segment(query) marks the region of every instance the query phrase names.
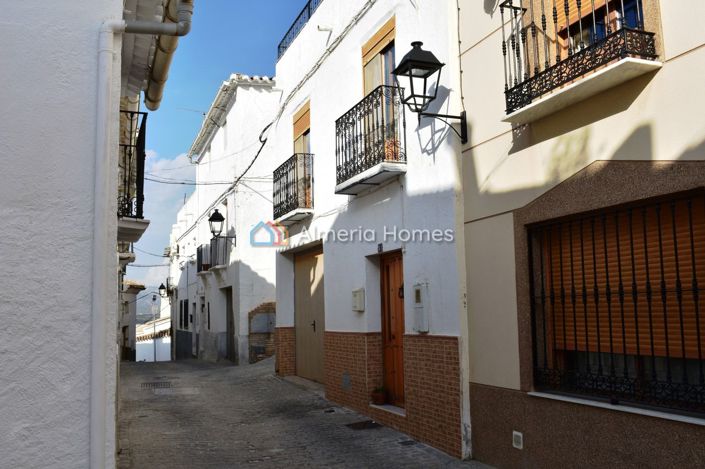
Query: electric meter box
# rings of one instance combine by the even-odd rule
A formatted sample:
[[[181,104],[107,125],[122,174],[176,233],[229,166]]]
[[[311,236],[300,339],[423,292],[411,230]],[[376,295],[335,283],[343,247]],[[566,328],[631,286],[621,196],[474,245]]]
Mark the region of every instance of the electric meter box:
[[[414,319],[414,331],[420,333],[429,333],[430,302],[429,299],[429,287],[428,283],[418,283],[413,286]]]

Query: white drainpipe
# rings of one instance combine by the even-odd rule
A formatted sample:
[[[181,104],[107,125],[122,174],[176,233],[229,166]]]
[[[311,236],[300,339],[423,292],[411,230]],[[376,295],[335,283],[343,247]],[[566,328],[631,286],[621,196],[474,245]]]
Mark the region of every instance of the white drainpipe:
[[[114,44],[115,35],[123,33],[147,34],[163,36],[183,36],[190,32],[193,0],[180,0],[177,7],[173,6],[178,0],[170,0],[169,11],[177,10],[178,22],[161,23],[157,22],[110,20],[103,23],[100,30],[98,56],[98,80],[96,118],[96,136],[94,198],[94,220],[92,276],[93,277],[91,335],[91,392],[90,415],[90,468],[102,468],[106,467],[106,381],[105,368],[108,339],[106,306],[108,299],[108,289],[115,286],[109,283],[107,253],[111,253],[114,240],[109,239],[108,217],[116,217],[110,197],[106,192],[111,186],[111,132]],[[154,85],[161,87],[158,95],[160,99],[171,58],[162,62],[166,69],[155,70],[153,65],[152,80],[163,79]],[[160,104],[156,100],[155,109]]]
[[[165,22],[157,23],[145,21],[130,21],[126,23],[125,33],[147,34],[158,35],[157,46],[151,69],[149,81],[145,96],[145,104],[148,109],[153,111],[158,108],[162,99],[164,87],[168,77],[168,73],[173,56],[178,44],[178,37],[187,35],[190,31],[193,8],[193,0],[170,0],[166,8]]]

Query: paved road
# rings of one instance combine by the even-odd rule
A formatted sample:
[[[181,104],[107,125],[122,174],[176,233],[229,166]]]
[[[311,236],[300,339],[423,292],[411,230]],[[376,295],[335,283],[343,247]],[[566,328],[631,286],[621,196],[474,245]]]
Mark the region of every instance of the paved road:
[[[237,367],[208,364],[195,361],[151,364],[147,363],[122,363],[121,370],[118,468],[235,468],[244,467],[273,468],[278,467],[395,468],[486,467],[477,463],[461,462],[387,427],[370,428],[357,430],[349,428],[348,424],[367,421],[366,417],[326,401],[319,392],[306,387],[302,383],[278,378],[273,373],[272,359],[257,364]]]

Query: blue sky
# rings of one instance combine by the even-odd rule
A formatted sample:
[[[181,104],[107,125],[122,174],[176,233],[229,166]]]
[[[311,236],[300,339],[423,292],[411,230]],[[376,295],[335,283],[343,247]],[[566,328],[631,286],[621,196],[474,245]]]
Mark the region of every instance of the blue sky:
[[[201,0],[196,2],[192,33],[180,42],[172,64],[163,102],[159,110],[150,116],[148,142],[148,147],[155,149],[161,156],[176,155],[187,151],[202,121],[201,112],[207,111],[220,84],[232,73],[273,76],[275,68],[277,45],[305,4],[305,0],[277,0],[257,1],[233,0]]]
[[[273,76],[276,62],[277,46],[305,4],[306,0],[277,0],[257,1],[233,0],[201,0],[196,2],[192,31],[188,36],[180,40],[171,68],[160,110],[149,114],[148,120],[146,172],[179,180],[194,179],[196,173],[184,156],[200,128],[204,113],[208,110],[220,84],[232,73]],[[193,191],[193,186],[167,185],[145,181],[145,216],[151,223],[143,238],[135,245],[136,265],[166,264],[168,260],[144,253],[161,254],[169,242],[169,232],[185,196]],[[155,267],[151,268],[128,267],[127,278],[144,282],[151,291],[168,276],[168,269]]]

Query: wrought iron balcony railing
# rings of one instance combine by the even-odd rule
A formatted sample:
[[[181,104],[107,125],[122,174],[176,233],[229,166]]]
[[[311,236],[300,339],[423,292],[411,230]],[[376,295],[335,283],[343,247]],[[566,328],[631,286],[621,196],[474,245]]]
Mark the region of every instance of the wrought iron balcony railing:
[[[117,216],[124,217],[143,219],[145,148],[147,113],[141,112],[121,111],[120,116],[119,174],[118,203]]]
[[[657,58],[654,33],[644,31],[643,12],[640,0],[505,0],[499,5],[502,21],[502,51],[504,63],[506,113],[510,114],[530,104],[535,100],[569,83],[598,68],[624,58],[631,57],[652,60]]]
[[[278,59],[281,58],[286,51],[296,38],[300,32],[305,26],[317,8],[324,0],[309,0],[281,41],[278,46]]]
[[[336,121],[336,133],[337,139],[336,148],[337,184],[340,184],[376,165],[385,162],[406,163],[405,146],[405,123],[404,108],[401,101],[403,89],[397,87],[384,85],[377,88]]]
[[[218,237],[211,239],[210,245],[210,264],[211,268],[217,266],[227,266],[229,263],[230,248],[231,244],[235,242],[235,237]]]
[[[275,220],[297,209],[313,209],[313,154],[296,153],[274,171],[273,176],[273,216]]]
[[[210,244],[203,244],[197,248],[197,273],[203,272],[209,270],[211,266],[211,248]]]

